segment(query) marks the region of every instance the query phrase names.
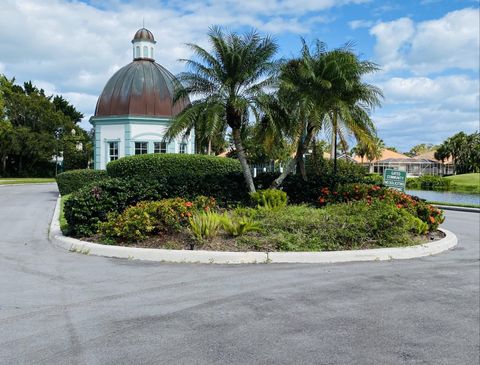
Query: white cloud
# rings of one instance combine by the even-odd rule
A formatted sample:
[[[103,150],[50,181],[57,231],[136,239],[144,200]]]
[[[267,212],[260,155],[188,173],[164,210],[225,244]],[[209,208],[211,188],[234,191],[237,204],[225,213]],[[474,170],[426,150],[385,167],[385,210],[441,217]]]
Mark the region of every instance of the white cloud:
[[[385,97],[385,104],[411,104],[435,106],[437,109],[450,110],[464,110],[473,111],[478,110],[479,100],[479,83],[478,79],[472,79],[464,75],[453,75],[434,78],[424,77],[416,77],[406,78],[394,77],[378,85],[383,89]]]
[[[373,21],[369,20],[360,19],[358,20],[353,20],[348,23],[349,27],[353,30],[355,30],[361,28],[368,28],[372,26],[373,25]]]
[[[370,33],[377,37],[377,42],[375,46],[375,52],[380,63],[385,70],[403,67],[404,65],[404,61],[401,55],[401,49],[402,45],[409,41],[414,34],[414,25],[411,19],[407,18],[399,18],[401,19],[386,23],[380,23],[371,28]]]
[[[398,147],[402,151],[407,151],[416,144],[425,143],[439,144],[447,138],[460,131],[464,131],[471,134],[479,128],[478,117],[478,112],[457,110],[440,110],[430,107],[416,108],[415,107],[402,109],[384,110],[376,115],[375,119],[380,137],[384,140],[387,145]]]
[[[402,18],[389,22],[382,22],[371,28],[370,33],[376,37],[375,51],[379,61],[386,71],[397,69],[407,69],[416,74],[428,74],[454,68],[478,71],[479,65],[479,55],[480,30],[478,10],[470,8],[449,12],[439,19],[420,22],[416,24],[409,18]]]

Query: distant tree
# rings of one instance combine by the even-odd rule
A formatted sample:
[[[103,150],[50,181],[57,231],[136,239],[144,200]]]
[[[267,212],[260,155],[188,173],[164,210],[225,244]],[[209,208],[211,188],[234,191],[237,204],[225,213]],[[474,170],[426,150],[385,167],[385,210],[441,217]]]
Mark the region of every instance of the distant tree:
[[[386,146],[385,148],[391,151],[398,153],[400,153],[398,149],[396,147],[392,146]]]
[[[53,162],[54,156],[59,154],[67,145],[68,140],[63,140],[66,131],[78,128],[79,134],[83,133],[80,128],[76,126],[78,119],[72,119],[75,114],[77,118],[80,113],[76,112],[73,106],[69,108],[72,114],[67,115],[54,104],[51,96],[47,97],[42,89],[39,89],[29,81],[22,86],[15,84],[15,79],[10,80],[0,74],[0,89],[1,101],[3,105],[0,129],[0,154],[2,175],[23,176],[48,176],[53,174],[55,170]],[[70,106],[65,100],[64,106]]]
[[[83,118],[84,116],[81,112],[77,111],[73,105],[72,105],[65,99],[60,95],[56,95],[53,99],[52,103],[57,111],[60,111],[72,121],[75,123],[79,123]]]
[[[467,136],[464,132],[460,132],[451,137],[447,138],[438,148],[435,153],[435,158],[443,162],[448,159],[452,158],[454,170],[454,173],[459,173],[480,172],[480,134],[478,131]]]
[[[423,144],[419,144],[412,147],[408,153],[406,153],[407,155],[411,157],[420,155],[421,154],[434,150],[436,147],[435,145],[427,143],[421,143]]]

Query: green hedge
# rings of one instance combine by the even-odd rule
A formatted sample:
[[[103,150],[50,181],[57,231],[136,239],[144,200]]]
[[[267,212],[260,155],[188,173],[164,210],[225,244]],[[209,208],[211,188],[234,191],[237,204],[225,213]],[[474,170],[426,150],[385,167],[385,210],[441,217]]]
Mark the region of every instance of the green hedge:
[[[406,184],[407,189],[420,190],[424,190],[445,191],[450,190],[451,186],[451,181],[447,179],[440,176],[428,175],[424,175],[416,178],[408,178]]]
[[[79,170],[73,170],[58,174],[56,178],[57,184],[61,195],[66,195],[78,190],[83,187],[94,182],[97,182],[106,178],[107,178],[107,173],[103,170],[81,169]]]
[[[192,176],[187,179],[179,180],[175,183],[168,182],[166,178],[160,178],[156,180],[146,179],[142,180],[110,178],[89,185],[73,193],[65,206],[65,217],[70,228],[70,233],[75,236],[88,236],[96,233],[98,224],[107,220],[108,213],[115,212],[120,213],[127,207],[141,201],[146,201],[180,197],[188,199],[193,199],[201,195],[215,197],[220,205],[226,206],[240,202],[248,202],[249,196],[241,173],[232,173],[223,175]]]
[[[202,155],[172,154],[146,154],[126,157],[109,163],[106,168],[109,176],[115,178],[133,178],[143,180],[156,180],[164,178],[176,180],[193,176],[216,175],[223,175],[234,172],[241,172],[241,167],[238,161],[233,159]]]

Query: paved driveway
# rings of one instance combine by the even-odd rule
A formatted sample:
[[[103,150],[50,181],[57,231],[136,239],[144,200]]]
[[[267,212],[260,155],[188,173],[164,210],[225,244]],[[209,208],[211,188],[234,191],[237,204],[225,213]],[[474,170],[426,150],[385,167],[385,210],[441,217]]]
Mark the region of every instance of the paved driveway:
[[[443,225],[457,234],[460,244],[455,250],[432,257],[402,261],[316,265],[285,264],[224,266],[215,265],[148,263],[88,256],[54,248],[47,239],[47,232],[57,195],[55,185],[0,186],[0,364],[417,364],[479,364],[479,213],[447,212],[447,222]]]

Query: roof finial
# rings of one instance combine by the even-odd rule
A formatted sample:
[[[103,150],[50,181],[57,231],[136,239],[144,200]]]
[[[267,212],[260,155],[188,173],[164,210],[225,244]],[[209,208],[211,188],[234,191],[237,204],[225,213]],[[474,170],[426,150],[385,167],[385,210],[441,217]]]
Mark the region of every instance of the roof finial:
[[[144,17],[143,18],[143,28],[145,28],[145,24]]]

